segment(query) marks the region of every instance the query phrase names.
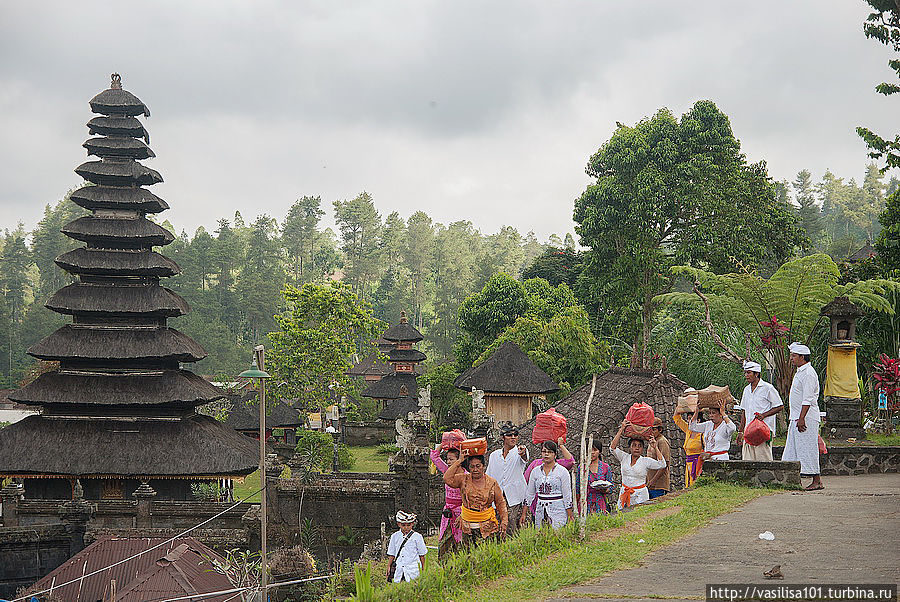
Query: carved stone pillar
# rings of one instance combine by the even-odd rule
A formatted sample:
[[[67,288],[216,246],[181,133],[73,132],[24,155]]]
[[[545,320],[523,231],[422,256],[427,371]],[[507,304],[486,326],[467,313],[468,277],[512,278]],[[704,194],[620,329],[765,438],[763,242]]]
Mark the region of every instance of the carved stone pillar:
[[[2,519],[4,527],[15,527],[19,526],[18,513],[18,504],[23,495],[24,490],[23,486],[19,483],[11,481],[7,486],[0,490],[0,501],[2,501]]]
[[[94,512],[94,506],[83,499],[83,490],[80,481],[76,479],[73,499],[60,505],[58,511],[59,517],[65,525],[67,534],[69,538],[69,557],[73,556],[85,548],[84,539],[87,525]]]
[[[135,526],[138,528],[152,528],[152,500],[158,493],[150,486],[146,480],[143,480],[138,488],[132,494],[137,502],[137,512]]]

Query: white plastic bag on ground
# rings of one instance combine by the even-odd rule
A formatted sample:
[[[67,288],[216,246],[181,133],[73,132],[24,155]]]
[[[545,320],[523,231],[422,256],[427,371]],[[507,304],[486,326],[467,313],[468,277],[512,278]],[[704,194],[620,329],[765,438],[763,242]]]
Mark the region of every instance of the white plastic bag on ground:
[[[759,534],[758,537],[759,539],[764,540],[771,541],[775,540],[775,536],[772,532],[768,531]]]

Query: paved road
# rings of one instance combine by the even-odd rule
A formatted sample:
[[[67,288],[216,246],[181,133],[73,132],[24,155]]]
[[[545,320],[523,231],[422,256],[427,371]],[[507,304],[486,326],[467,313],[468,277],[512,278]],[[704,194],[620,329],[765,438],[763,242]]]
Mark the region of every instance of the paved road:
[[[900,583],[900,474],[878,474],[847,477],[825,477],[825,491],[803,493],[789,492],[758,498],[729,514],[718,517],[709,525],[676,543],[647,555],[641,567],[618,571],[598,580],[563,590],[555,600],[640,600],[656,598],[705,598],[705,583],[780,583],[763,580],[762,573],[780,563],[785,579],[781,583]],[[762,541],[757,536],[768,529],[776,535],[775,541]]]

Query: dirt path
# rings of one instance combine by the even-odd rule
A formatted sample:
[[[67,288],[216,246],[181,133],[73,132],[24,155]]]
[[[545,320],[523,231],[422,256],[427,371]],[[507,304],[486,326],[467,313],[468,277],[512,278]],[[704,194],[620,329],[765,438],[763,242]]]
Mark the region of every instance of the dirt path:
[[[762,573],[780,563],[785,577],[783,583],[897,583],[900,579],[900,474],[825,478],[826,490],[818,492],[789,492],[758,498],[674,544],[649,554],[640,567],[615,572],[600,579],[563,590],[551,600],[612,600],[705,599],[705,583],[779,583],[764,580]],[[758,534],[768,530],[776,535],[775,541],[759,540]],[[620,529],[640,528],[640,521]],[[641,520],[655,519],[661,513],[655,513]]]

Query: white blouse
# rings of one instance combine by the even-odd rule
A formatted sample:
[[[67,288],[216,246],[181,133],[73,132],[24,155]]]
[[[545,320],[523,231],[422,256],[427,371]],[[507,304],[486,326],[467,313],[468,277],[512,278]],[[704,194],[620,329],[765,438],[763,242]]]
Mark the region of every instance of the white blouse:
[[[723,420],[716,428],[712,421],[695,422],[691,422],[689,427],[692,432],[702,433],[704,444],[704,451],[712,453],[717,452],[726,452],[730,449],[732,436],[736,430],[736,426],[729,421]],[[713,459],[720,460],[728,460],[728,453],[716,455]]]
[[[526,503],[530,505],[536,497],[540,500],[553,500],[561,498],[563,508],[572,508],[572,500],[571,477],[567,469],[557,463],[548,475],[544,473],[543,466],[539,465],[531,472],[525,497]]]
[[[645,484],[648,470],[665,468],[667,464],[664,458],[658,460],[645,456],[640,456],[633,466],[631,463],[631,454],[616,448],[611,451],[620,464],[620,468],[622,485],[629,487],[636,487]]]

